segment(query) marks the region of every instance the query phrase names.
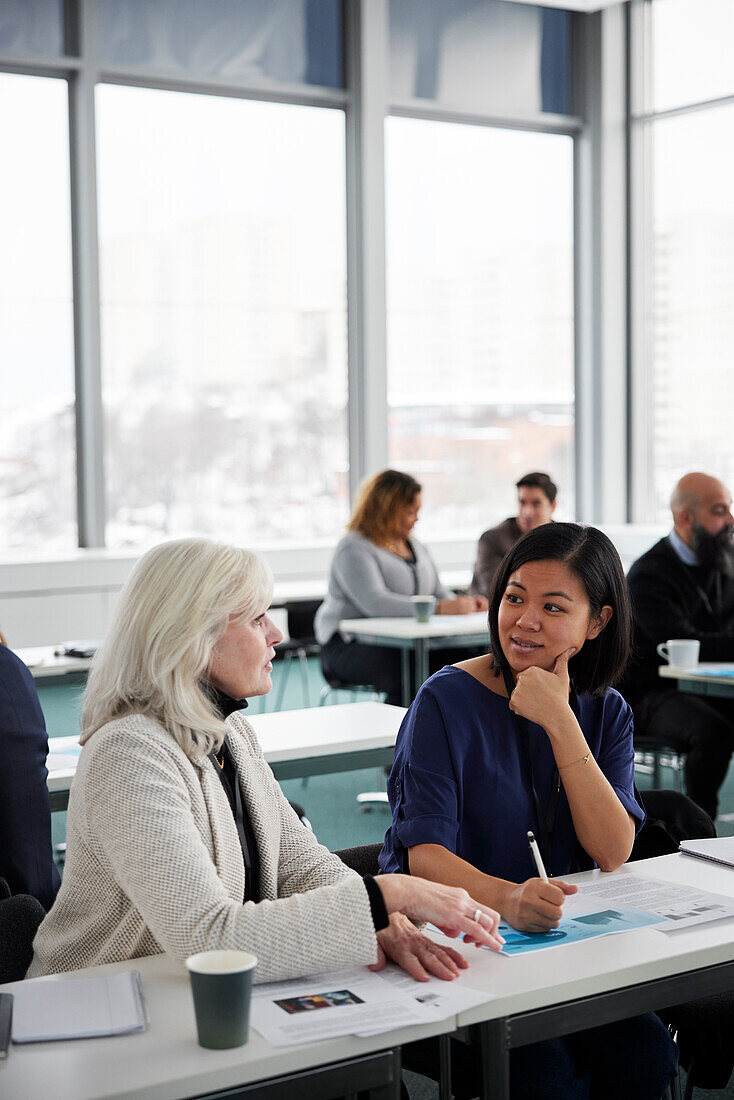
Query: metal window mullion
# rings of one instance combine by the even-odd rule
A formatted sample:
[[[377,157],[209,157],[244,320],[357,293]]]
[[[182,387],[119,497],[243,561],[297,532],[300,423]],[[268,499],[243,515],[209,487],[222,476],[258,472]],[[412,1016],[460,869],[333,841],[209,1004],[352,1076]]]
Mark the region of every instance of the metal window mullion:
[[[64,78],[81,68],[81,61],[77,58],[66,56],[54,58],[47,58],[28,54],[30,55],[0,55],[0,71],[4,72],[35,76]]]
[[[630,421],[629,443],[630,481],[630,521],[649,522],[654,512],[654,469],[652,349],[651,307],[652,303],[652,249],[653,245],[651,127],[637,118],[637,112],[647,107],[650,100],[650,36],[649,5],[642,0],[637,0],[630,12],[629,69],[630,96],[629,157],[630,227],[629,231]]]
[[[574,457],[576,518],[585,521],[594,520],[596,486],[594,480],[595,460],[594,385],[596,297],[595,290],[598,280],[597,243],[598,239],[598,200],[595,196],[595,165],[598,159],[597,145],[599,140],[598,92],[592,95],[589,89],[592,74],[599,69],[599,38],[594,17],[588,17],[581,23],[576,42],[575,70],[577,80],[582,87],[587,106],[586,125],[574,138],[574,164],[573,177],[574,199]]]
[[[583,54],[587,108],[587,128],[576,140],[576,337],[576,437],[577,515],[586,522],[625,522],[627,515],[627,235],[624,229],[627,222],[627,92],[625,75],[626,43],[626,11],[622,8],[611,8],[587,17],[584,23],[585,40]]]
[[[350,491],[352,497],[363,477],[386,464],[388,453],[387,410],[385,191],[384,138],[388,75],[388,0],[347,0],[345,47],[348,86],[352,94],[346,117],[348,319],[348,400]]]
[[[94,18],[94,4],[89,0],[80,0],[77,12],[80,22],[77,30],[83,64],[70,81],[70,161],[76,405],[77,497],[79,545],[83,547],[100,547],[104,545],[105,533],[104,439],[101,373],[100,311],[97,210],[95,121]]]
[[[399,117],[448,122],[530,132],[562,134],[574,134],[583,128],[583,120],[577,116],[539,113],[530,115],[496,115],[486,112],[450,107],[432,100],[416,99],[395,100],[389,104],[387,113]]]
[[[97,82],[153,89],[198,94],[309,106],[342,108],[348,101],[348,93],[343,89],[333,89],[324,87],[293,84],[270,85],[213,78],[200,78],[180,73],[141,69],[123,69],[115,67],[101,67],[97,75]]]

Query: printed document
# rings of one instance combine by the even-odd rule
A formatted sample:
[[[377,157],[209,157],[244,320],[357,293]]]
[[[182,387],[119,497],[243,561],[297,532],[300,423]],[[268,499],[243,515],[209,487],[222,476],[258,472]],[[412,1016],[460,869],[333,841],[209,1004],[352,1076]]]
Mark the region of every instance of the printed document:
[[[389,965],[382,972],[373,972],[365,968],[324,973],[299,979],[256,986],[252,993],[251,1026],[274,1046],[299,1044],[351,1034],[365,1035],[449,1018],[468,1008],[491,999],[491,995],[464,986],[459,978],[447,983],[436,978],[420,983],[396,967]]]
[[[603,903],[613,908],[632,907],[655,914],[660,922],[659,928],[663,931],[677,930],[734,916],[734,898],[710,893],[681,884],[629,874],[612,876],[590,883],[580,884],[578,898],[586,902]]]
[[[577,942],[660,923],[661,918],[655,914],[615,905],[600,909],[598,905],[588,912],[579,911],[568,913],[568,898],[558,928],[542,933],[522,933],[501,922],[498,931],[506,939],[501,955],[514,956],[538,950]]]

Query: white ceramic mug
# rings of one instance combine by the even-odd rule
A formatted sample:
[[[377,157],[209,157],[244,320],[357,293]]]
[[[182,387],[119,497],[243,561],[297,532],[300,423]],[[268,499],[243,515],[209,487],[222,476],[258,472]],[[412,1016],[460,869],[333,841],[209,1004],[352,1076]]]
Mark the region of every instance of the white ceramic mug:
[[[657,645],[657,653],[672,667],[685,668],[696,666],[699,662],[700,641],[688,639],[680,640],[673,639]]]

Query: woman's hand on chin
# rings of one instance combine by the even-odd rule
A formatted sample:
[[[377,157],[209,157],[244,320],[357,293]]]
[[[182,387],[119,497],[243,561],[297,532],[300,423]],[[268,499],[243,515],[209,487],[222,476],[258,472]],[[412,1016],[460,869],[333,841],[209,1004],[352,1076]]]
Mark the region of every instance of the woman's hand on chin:
[[[576,652],[576,648],[569,648],[559,655],[551,672],[535,666],[530,667],[519,673],[509,701],[509,706],[512,711],[547,729],[549,723],[567,716],[570,712],[569,699],[570,683],[568,669],[568,660]]]
[[[388,927],[377,933],[379,956],[377,962],[369,967],[373,971],[381,970],[388,959],[399,965],[418,981],[427,981],[431,975],[444,980],[452,980],[459,975],[460,971],[468,967],[468,963],[460,953],[451,947],[440,945],[421,933],[403,913],[392,913]]]
[[[500,918],[495,910],[474,900],[463,888],[447,886],[443,884],[403,874],[378,875],[374,880],[381,890],[388,914],[399,911],[414,919],[431,922],[449,937],[454,938],[463,932],[466,942],[488,947],[493,950],[500,950],[504,941],[497,931]]]

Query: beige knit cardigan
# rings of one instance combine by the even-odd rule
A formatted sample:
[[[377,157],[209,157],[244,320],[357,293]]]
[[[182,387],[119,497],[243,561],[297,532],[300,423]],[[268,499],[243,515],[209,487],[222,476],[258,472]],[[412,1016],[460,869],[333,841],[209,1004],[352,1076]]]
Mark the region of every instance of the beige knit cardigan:
[[[29,977],[167,952],[180,960],[205,949],[245,949],[259,958],[254,980],[263,982],[377,960],[377,943],[366,889],[360,877],[348,869],[299,822],[263,757],[253,729],[239,713],[228,717],[228,743],[236,765],[242,794],[259,847],[261,901],[244,903],[245,869],[233,814],[213,764],[206,758],[192,762],[159,723],[139,715],[126,716],[101,727],[84,746],[71,790],[67,823],[67,859],[60,893],[36,935]]]

